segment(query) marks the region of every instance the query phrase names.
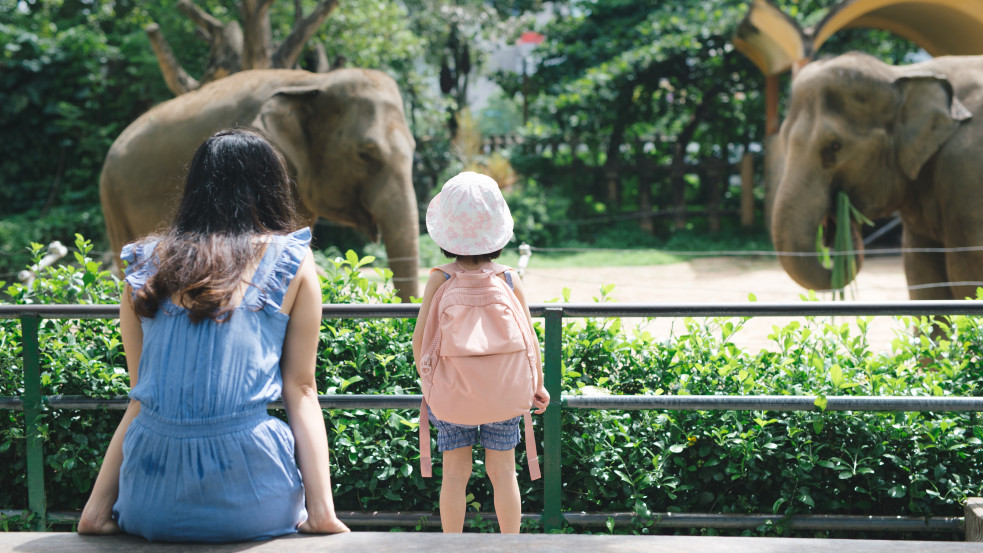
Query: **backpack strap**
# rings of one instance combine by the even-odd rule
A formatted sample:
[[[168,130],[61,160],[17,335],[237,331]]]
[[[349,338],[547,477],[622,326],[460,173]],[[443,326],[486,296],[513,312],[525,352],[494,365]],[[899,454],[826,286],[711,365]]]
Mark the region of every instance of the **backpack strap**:
[[[445,276],[445,280],[449,280],[453,273],[464,271],[462,267],[460,267],[456,262],[435,267],[430,270],[430,274],[437,271],[441,272]]]
[[[533,428],[531,413],[527,412],[523,415],[524,422],[527,461],[530,477],[533,481],[538,480],[541,476],[536,443]]]
[[[429,423],[428,408],[425,396],[421,401],[419,421],[420,457],[420,465],[422,477],[427,478],[432,477],[432,452],[429,428]]]
[[[512,275],[513,269],[510,267],[498,264],[493,262],[489,262],[481,268],[488,267],[496,274],[504,273],[504,278],[509,288],[514,290],[514,284]],[[458,263],[454,262],[433,268],[430,272],[439,271],[444,274],[445,280],[449,280],[454,273],[466,271]]]
[[[477,270],[491,270],[495,275],[503,274],[505,281],[510,289],[514,289],[513,274],[514,270],[510,267],[496,263],[493,261],[488,261]],[[431,271],[439,270],[443,273],[448,281],[453,273],[467,271],[461,266],[457,262],[433,268]]]
[[[419,419],[420,461],[421,475],[426,478],[432,477],[432,461],[427,398],[429,391],[428,385],[432,385],[433,360],[427,354],[435,341],[439,339],[438,310],[439,303],[446,289],[445,285],[440,285],[431,301],[431,309],[425,323],[422,342],[425,354],[419,359],[414,359],[420,379],[422,396]],[[431,272],[438,270],[443,271],[449,281],[451,276],[445,269],[455,272],[460,272],[460,267],[455,263],[434,268]],[[454,270],[452,266],[457,266],[458,270]]]

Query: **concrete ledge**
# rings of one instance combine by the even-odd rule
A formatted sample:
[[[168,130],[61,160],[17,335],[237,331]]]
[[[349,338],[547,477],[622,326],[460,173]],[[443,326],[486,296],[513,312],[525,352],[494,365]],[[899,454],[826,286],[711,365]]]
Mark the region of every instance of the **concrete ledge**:
[[[964,508],[965,540],[968,542],[983,542],[983,498],[968,498]]]
[[[330,536],[298,535],[271,540],[218,545],[149,543],[142,539],[124,535],[103,537],[83,536],[73,533],[0,532],[0,552],[53,553],[106,553],[123,552],[146,553],[231,553],[235,552],[268,553],[287,551],[294,553],[318,552],[339,553],[428,553],[443,552],[494,553],[721,553],[837,553],[856,552],[885,553],[980,553],[980,544],[959,542],[862,540],[787,538],[666,536],[616,536],[604,535],[542,534],[504,535],[470,533],[453,535],[413,532],[362,532]]]

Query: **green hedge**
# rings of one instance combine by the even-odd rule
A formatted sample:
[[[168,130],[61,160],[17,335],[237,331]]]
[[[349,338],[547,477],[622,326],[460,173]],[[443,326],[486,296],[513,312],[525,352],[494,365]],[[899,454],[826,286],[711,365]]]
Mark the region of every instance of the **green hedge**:
[[[680,512],[961,516],[963,499],[983,493],[983,434],[974,414],[949,413],[584,411],[568,409],[563,418],[563,508],[572,512],[631,511],[639,516],[631,531],[654,532],[645,518],[651,512]],[[773,348],[755,353],[738,348],[732,341],[745,319],[687,320],[682,333],[656,337],[642,328],[624,328],[619,319],[574,319],[563,324],[564,393],[661,394],[752,394],[831,395],[981,395],[983,336],[978,319],[951,316],[943,325],[942,339],[932,340],[927,332],[897,337],[890,352],[870,351],[863,333],[870,318],[858,318],[859,334],[842,321],[811,317],[774,329]],[[327,412],[338,510],[437,511],[439,480],[419,477],[416,410],[355,410]],[[321,393],[419,393],[411,355],[412,319],[325,319],[322,326],[317,382]],[[45,320],[41,327],[43,393],[115,397],[127,393],[124,359],[114,320]],[[50,511],[78,509],[83,505],[120,412],[48,410],[43,416],[46,491]],[[16,284],[7,291],[10,303],[116,303],[121,284],[87,257],[91,246],[79,237],[75,264],[50,268],[30,289]],[[0,424],[0,509],[23,508],[27,503],[23,417],[18,411],[3,411]],[[390,289],[369,281],[359,270],[369,261],[350,253],[346,259],[326,260],[325,303],[388,303],[398,301]],[[0,320],[0,396],[20,395],[23,391],[19,322]],[[478,454],[469,502],[471,510],[493,511],[492,495]],[[542,509],[542,486],[519,473],[526,512]],[[779,523],[745,534],[794,535]],[[929,329],[927,319],[905,318],[905,326]],[[542,438],[541,418],[536,417],[537,435]],[[519,463],[526,462],[520,446]]]

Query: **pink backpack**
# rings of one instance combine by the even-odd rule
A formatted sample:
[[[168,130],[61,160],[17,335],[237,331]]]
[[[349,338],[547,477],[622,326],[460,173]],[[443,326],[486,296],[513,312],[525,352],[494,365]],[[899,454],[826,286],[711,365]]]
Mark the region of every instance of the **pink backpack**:
[[[455,424],[476,425],[507,420],[520,415],[524,417],[527,454],[530,475],[533,480],[540,478],[540,473],[530,411],[532,407],[539,361],[539,343],[511,286],[497,276],[510,270],[504,266],[491,262],[477,270],[467,271],[456,262],[436,268],[451,276],[434,294],[424,329],[421,358],[416,360],[423,396],[420,419],[421,474],[425,477],[432,477],[429,427],[427,405],[438,419]]]

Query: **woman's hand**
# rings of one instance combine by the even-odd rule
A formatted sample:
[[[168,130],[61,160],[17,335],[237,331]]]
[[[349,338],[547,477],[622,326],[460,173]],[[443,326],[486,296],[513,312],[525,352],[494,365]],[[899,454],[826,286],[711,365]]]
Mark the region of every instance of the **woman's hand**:
[[[534,395],[533,404],[537,409],[534,413],[541,414],[545,412],[550,402],[550,394],[543,385],[540,385]]]
[[[333,514],[317,522],[315,522],[310,518],[298,526],[298,531],[302,533],[321,534],[330,534],[350,532],[350,529]]]
[[[78,534],[105,535],[122,533],[116,521],[112,518],[111,513],[93,513],[92,509],[86,508],[83,512],[77,528]]]

